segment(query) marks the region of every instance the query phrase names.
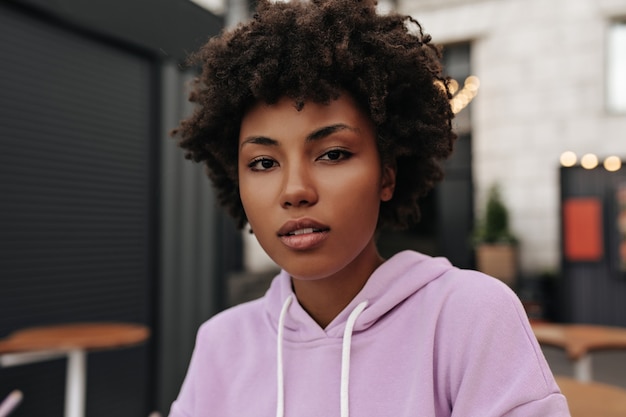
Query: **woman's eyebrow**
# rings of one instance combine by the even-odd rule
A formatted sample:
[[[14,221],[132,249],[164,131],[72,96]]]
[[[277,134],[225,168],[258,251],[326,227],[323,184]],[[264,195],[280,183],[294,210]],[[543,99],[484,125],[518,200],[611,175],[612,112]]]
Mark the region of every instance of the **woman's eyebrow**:
[[[249,144],[254,144],[270,146],[277,146],[279,145],[278,141],[275,140],[268,137],[262,136],[250,136],[243,140],[240,146],[240,150],[244,145]]]
[[[321,139],[339,131],[344,130],[349,130],[355,132],[359,130],[357,129],[342,123],[326,126],[315,130],[309,134],[306,138],[306,142],[309,142]]]
[[[327,126],[325,126],[315,130],[308,135],[305,140],[307,142],[311,142],[322,139],[339,131],[346,130],[357,132],[359,129],[340,123]],[[245,144],[253,144],[269,146],[277,146],[280,144],[277,140],[264,136],[250,136],[243,140],[240,146],[240,150]]]

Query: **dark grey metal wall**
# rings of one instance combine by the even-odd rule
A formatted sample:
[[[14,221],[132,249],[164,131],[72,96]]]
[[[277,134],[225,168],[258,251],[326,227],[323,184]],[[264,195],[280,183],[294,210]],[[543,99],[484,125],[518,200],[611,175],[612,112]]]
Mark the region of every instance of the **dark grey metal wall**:
[[[155,63],[146,56],[120,48],[6,5],[0,5],[0,240],[0,338],[19,328],[50,323],[89,321],[127,321],[151,325],[157,209],[154,177],[157,143],[154,130],[156,115],[154,87],[156,83]],[[91,354],[88,358],[87,416],[140,416],[148,413],[151,388],[150,344],[141,347]],[[0,369],[0,398],[15,387],[23,390],[26,397],[14,416],[62,416],[65,372],[63,359],[52,362]]]
[[[220,279],[217,263],[217,226],[215,220],[218,211],[208,179],[200,165],[195,165],[184,159],[183,152],[167,134],[186,115],[192,110],[183,93],[193,74],[181,73],[173,63],[163,66],[162,74],[163,108],[162,131],[161,204],[162,208],[161,225],[162,236],[160,262],[161,280],[161,299],[159,313],[161,328],[159,339],[158,368],[160,372],[157,403],[160,410],[166,415],[182,384],[194,345],[196,332],[200,324],[218,311],[217,291],[215,285]]]
[[[561,283],[562,289],[561,298],[563,321],[570,322],[626,326],[626,273],[620,271],[617,265],[619,234],[617,226],[617,202],[615,196],[618,186],[626,185],[626,169],[624,168],[616,172],[608,172],[602,166],[589,171],[578,166],[570,168],[561,168],[561,201],[574,197],[596,197],[602,204],[602,232],[604,253],[601,260],[594,262],[573,262],[563,257]]]
[[[159,411],[166,414],[179,391],[195,344],[195,336],[200,324],[228,306],[226,287],[230,274],[242,270],[242,254],[240,233],[234,228],[234,223],[219,206],[203,165],[195,164],[184,158],[184,153],[167,133],[182,119],[190,115],[193,109],[187,98],[188,85],[194,75],[193,71],[181,72],[174,62],[163,64],[161,75],[162,106],[161,179],[161,238],[159,262],[160,278],[160,297],[158,313],[159,329],[156,367],[158,371],[157,404]]]

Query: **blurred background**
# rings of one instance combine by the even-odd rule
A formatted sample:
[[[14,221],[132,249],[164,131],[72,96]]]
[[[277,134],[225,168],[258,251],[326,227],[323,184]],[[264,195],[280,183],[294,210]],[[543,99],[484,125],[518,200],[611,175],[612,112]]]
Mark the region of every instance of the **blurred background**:
[[[239,232],[220,210],[201,166],[187,162],[168,133],[192,109],[187,100],[187,84],[198,69],[183,66],[185,57],[221,30],[248,17],[254,5],[242,0],[4,0],[0,10],[0,340],[17,330],[48,324],[107,321],[139,323],[149,327],[152,336],[141,346],[89,353],[86,416],[146,416],[155,409],[165,415],[183,380],[199,324],[228,306],[262,295],[276,269],[246,232]],[[446,179],[422,202],[423,221],[411,231],[381,234],[380,247],[387,256],[407,247],[448,258],[459,267],[478,268],[503,280],[518,293],[533,321],[626,326],[626,170],[621,166],[626,154],[626,0],[380,0],[381,13],[393,10],[414,16],[444,49],[443,62],[453,83],[458,139],[454,156],[446,165]],[[24,400],[14,416],[63,416],[65,365],[61,359],[0,369],[0,400],[16,387],[24,391]],[[598,366],[609,370],[608,382],[626,387],[626,356],[618,354],[601,357]],[[567,364],[557,352],[547,352],[552,366],[567,373]],[[497,250],[495,266],[488,256]]]

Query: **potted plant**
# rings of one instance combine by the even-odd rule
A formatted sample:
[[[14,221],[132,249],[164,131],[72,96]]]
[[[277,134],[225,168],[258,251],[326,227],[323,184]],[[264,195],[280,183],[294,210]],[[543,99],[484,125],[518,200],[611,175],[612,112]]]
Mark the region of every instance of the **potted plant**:
[[[475,242],[476,265],[478,270],[501,280],[511,287],[515,288],[518,272],[518,241],[509,228],[509,212],[502,199],[498,185],[494,183],[489,190],[483,218],[479,220],[474,236]]]

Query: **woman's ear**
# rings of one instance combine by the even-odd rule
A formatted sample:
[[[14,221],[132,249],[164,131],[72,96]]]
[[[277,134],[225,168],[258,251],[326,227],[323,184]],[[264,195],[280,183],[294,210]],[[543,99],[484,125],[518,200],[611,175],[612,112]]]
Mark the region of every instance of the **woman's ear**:
[[[391,200],[395,189],[396,181],[396,169],[389,165],[383,166],[380,196],[381,201],[385,202]]]

